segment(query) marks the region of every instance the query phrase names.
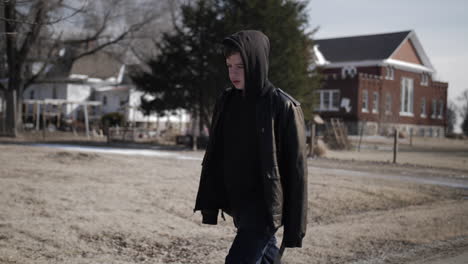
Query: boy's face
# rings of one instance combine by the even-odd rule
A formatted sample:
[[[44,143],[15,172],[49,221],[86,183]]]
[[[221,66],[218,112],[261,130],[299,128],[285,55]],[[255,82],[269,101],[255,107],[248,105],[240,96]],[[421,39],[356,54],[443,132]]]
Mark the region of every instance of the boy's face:
[[[226,59],[226,64],[228,69],[229,75],[230,80],[235,87],[235,88],[240,89],[244,89],[245,85],[244,66],[241,56],[239,52],[238,52],[231,55],[227,58]]]

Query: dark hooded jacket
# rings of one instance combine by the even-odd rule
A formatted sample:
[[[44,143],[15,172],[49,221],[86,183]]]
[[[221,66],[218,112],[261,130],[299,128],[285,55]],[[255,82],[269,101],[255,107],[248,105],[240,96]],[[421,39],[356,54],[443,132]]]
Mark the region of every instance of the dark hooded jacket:
[[[286,247],[301,247],[306,230],[307,216],[307,164],[305,150],[305,128],[303,115],[299,102],[269,82],[268,77],[269,40],[264,34],[258,31],[249,30],[236,33],[226,38],[222,44],[238,47],[244,63],[246,99],[254,105],[256,120],[255,124],[258,143],[259,162],[261,182],[269,226],[277,229],[284,224],[284,235],[283,242]],[[233,88],[227,88],[217,100],[213,116],[209,142],[203,161],[199,187],[194,211],[201,210],[204,224],[217,224],[219,210],[230,212],[223,180],[221,165],[222,144],[220,144],[220,128],[225,104],[233,93]]]

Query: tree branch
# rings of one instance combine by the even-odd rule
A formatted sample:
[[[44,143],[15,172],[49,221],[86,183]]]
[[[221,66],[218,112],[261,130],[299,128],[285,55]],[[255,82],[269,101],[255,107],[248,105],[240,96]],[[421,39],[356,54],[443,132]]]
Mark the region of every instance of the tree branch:
[[[33,83],[42,75],[49,64],[47,63],[51,61],[52,60],[46,60],[42,66],[37,73],[32,76],[27,80],[26,80],[24,85],[23,87],[23,91],[25,91],[27,87]],[[53,53],[60,45],[58,41],[56,41],[53,46],[49,49],[49,51],[47,55],[47,58],[52,58],[52,55]],[[58,40],[59,39],[63,33],[63,31],[59,36]]]
[[[0,21],[10,22],[24,24],[34,25],[37,23],[33,22],[26,21],[14,19],[3,18],[5,17],[0,17]]]
[[[85,0],[85,3],[79,9],[73,8],[69,6],[65,6],[64,4],[64,7],[66,7],[69,9],[73,10],[75,11],[71,14],[67,16],[58,18],[56,20],[50,21],[49,21],[46,23],[45,24],[49,25],[56,24],[63,21],[67,20],[75,16],[80,13],[84,12],[85,8],[88,4],[88,0]]]
[[[19,65],[23,64],[29,53],[31,46],[34,44],[38,37],[42,27],[41,22],[44,18],[45,14],[45,5],[43,1],[38,1],[35,6],[31,8],[36,9],[34,22],[36,23],[32,25],[32,26],[30,30],[27,34],[19,51],[18,52],[18,65]]]
[[[107,10],[109,11],[105,14],[101,27],[99,27],[97,31],[91,36],[84,39],[76,39],[68,40],[64,41],[64,44],[68,44],[73,45],[78,44],[89,43],[89,42],[97,40],[107,27],[108,23],[107,23],[111,14],[111,10]]]
[[[76,60],[83,57],[97,52],[103,49],[108,46],[112,45],[122,40],[130,33],[137,31],[146,24],[153,19],[155,18],[151,17],[147,19],[141,22],[142,23],[135,24],[129,27],[126,31],[122,32],[119,36],[112,40],[108,42],[104,43],[100,45],[95,48],[85,52],[73,58],[73,60]]]

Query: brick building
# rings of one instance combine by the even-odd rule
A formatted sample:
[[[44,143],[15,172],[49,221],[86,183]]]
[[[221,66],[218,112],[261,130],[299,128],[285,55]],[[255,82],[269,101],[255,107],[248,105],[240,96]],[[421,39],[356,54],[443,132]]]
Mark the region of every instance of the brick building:
[[[387,134],[395,127],[404,132],[419,136],[441,137],[445,135],[447,96],[448,83],[438,81],[434,79],[435,70],[424,50],[414,31],[399,32],[382,34],[324,39],[316,40],[314,49],[317,67],[319,67],[324,75],[324,85],[318,92],[316,110],[325,119],[337,117],[343,119],[347,126],[350,134],[358,134],[362,131],[366,135]]]

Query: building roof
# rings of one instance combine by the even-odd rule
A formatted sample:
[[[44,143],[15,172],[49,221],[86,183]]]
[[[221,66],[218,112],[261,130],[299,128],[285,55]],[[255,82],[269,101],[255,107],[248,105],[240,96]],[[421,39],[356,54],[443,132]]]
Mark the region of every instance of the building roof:
[[[389,58],[406,38],[407,38],[411,31],[404,31],[399,32],[371,35],[355,36],[324,39],[320,39],[315,41],[320,51],[327,61],[332,62],[360,61],[367,60],[381,60]]]
[[[93,78],[106,79],[113,77],[117,77],[121,68],[122,63],[120,62],[111,55],[105,52],[97,52],[97,53],[83,57],[74,62],[71,68],[70,74],[81,75],[85,75]]]
[[[408,70],[420,72],[436,72],[414,31],[409,30],[397,32],[378,34],[353,36],[323,39],[315,40],[314,52],[316,65],[328,68],[332,68],[348,66],[354,67],[361,66],[371,66],[375,65],[382,66],[389,65]]]

